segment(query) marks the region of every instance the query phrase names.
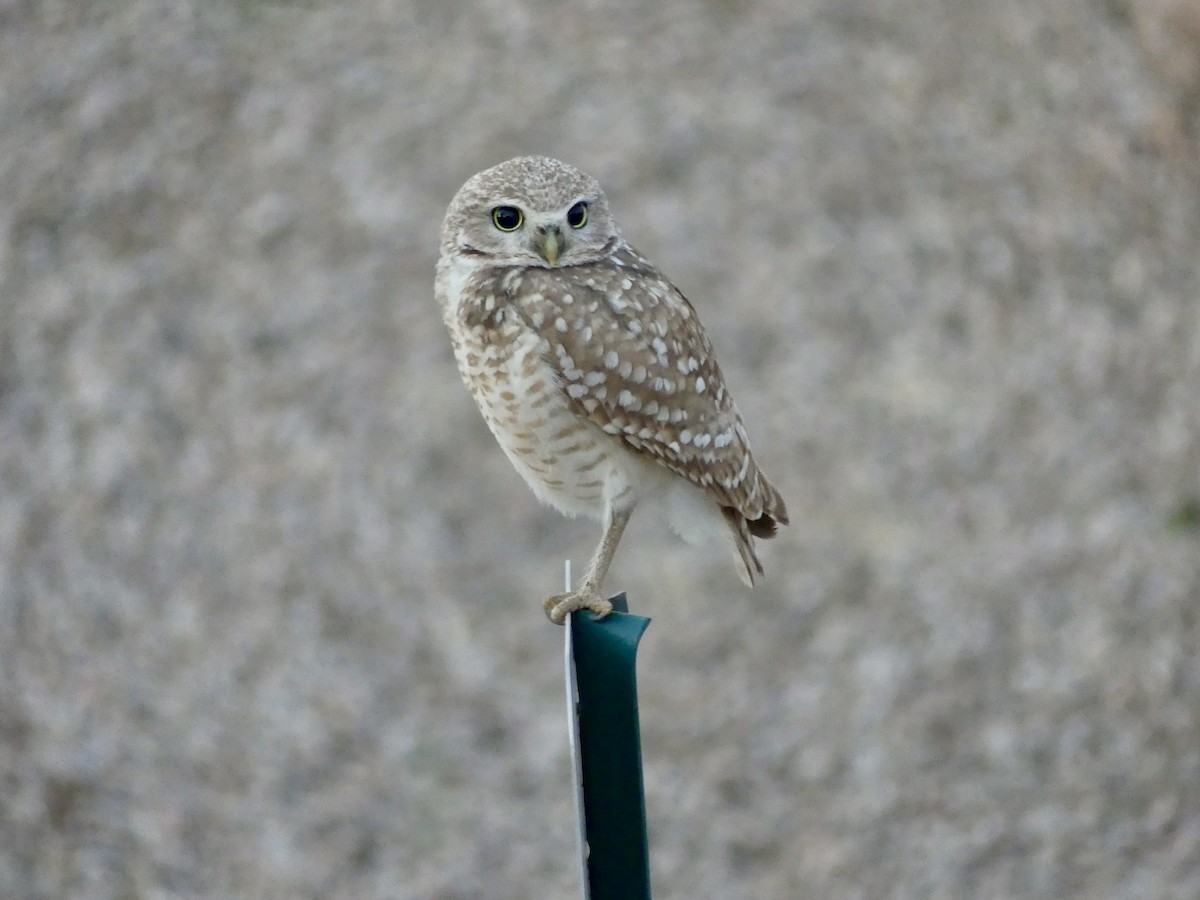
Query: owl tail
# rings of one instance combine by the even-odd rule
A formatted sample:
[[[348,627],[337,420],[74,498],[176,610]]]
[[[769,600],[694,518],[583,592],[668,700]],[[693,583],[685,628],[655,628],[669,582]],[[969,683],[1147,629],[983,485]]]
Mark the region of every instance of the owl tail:
[[[788,524],[786,508],[781,496],[760,473],[758,487],[764,496],[763,513],[754,519],[748,519],[740,512],[732,507],[722,506],[721,511],[729,527],[735,552],[737,556],[739,575],[748,587],[753,587],[756,575],[765,573],[754,549],[754,537],[768,539],[775,536],[778,524]]]
[[[756,574],[762,575],[764,570],[756,554],[748,520],[732,507],[721,506],[721,511],[729,527],[733,546],[738,562],[738,573],[744,583],[749,587],[753,587]]]

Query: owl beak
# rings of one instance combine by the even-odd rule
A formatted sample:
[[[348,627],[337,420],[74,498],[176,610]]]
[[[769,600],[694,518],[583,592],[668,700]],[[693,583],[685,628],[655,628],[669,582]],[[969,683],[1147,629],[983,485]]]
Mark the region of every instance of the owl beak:
[[[560,235],[557,229],[549,228],[535,239],[535,250],[550,266],[554,266],[559,256],[561,248]]]

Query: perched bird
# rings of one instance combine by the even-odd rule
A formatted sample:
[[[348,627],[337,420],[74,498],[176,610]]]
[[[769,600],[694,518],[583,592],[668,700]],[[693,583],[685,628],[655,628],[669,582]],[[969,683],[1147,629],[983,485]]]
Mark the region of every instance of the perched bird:
[[[694,309],[674,285],[622,238],[599,182],[563,162],[544,157],[518,157],[476,174],[463,185],[449,206],[443,225],[435,288],[463,380],[504,452],[539,499],[569,516],[586,515],[603,521],[603,536],[578,587],[544,602],[550,620],[562,625],[568,613],[585,608],[605,616],[613,607],[601,592],[602,582],[633,509],[640,503],[660,509],[673,529],[690,544],[723,539],[734,551],[740,575],[749,587],[762,570],[752,538],[769,538],[788,520],[784,501],[755,464],[744,425]]]

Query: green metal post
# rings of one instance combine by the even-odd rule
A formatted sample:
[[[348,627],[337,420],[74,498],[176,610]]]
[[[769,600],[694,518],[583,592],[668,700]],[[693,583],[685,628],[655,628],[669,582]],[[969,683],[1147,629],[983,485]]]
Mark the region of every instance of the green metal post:
[[[570,615],[568,645],[568,683],[573,675],[577,729],[577,770],[580,774],[586,862],[585,896],[593,900],[650,900],[649,856],[642,768],[635,668],[638,643],[650,620],[628,614],[626,598],[623,593],[613,598],[614,612],[600,621],[590,611]]]

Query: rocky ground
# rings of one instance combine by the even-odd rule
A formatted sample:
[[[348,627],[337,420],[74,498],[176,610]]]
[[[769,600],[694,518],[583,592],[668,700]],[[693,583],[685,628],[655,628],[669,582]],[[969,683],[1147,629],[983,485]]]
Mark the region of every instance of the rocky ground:
[[[559,587],[562,558],[587,559],[598,530],[539,507],[499,452],[458,380],[431,290],[444,206],[469,174],[520,152],[558,155],[599,176],[626,234],[686,291],[709,329],[764,466],[787,498],[793,525],[762,551],[769,579],[749,594],[723,554],[694,550],[636,517],[607,584],[652,618],[639,666],[653,877],[658,898],[1197,898],[1200,884],[1200,5],[1191,0],[878,0],[592,2],[0,0],[0,896],[7,898],[541,898],[578,896],[560,668],[561,633],[542,619],[541,598]]]

